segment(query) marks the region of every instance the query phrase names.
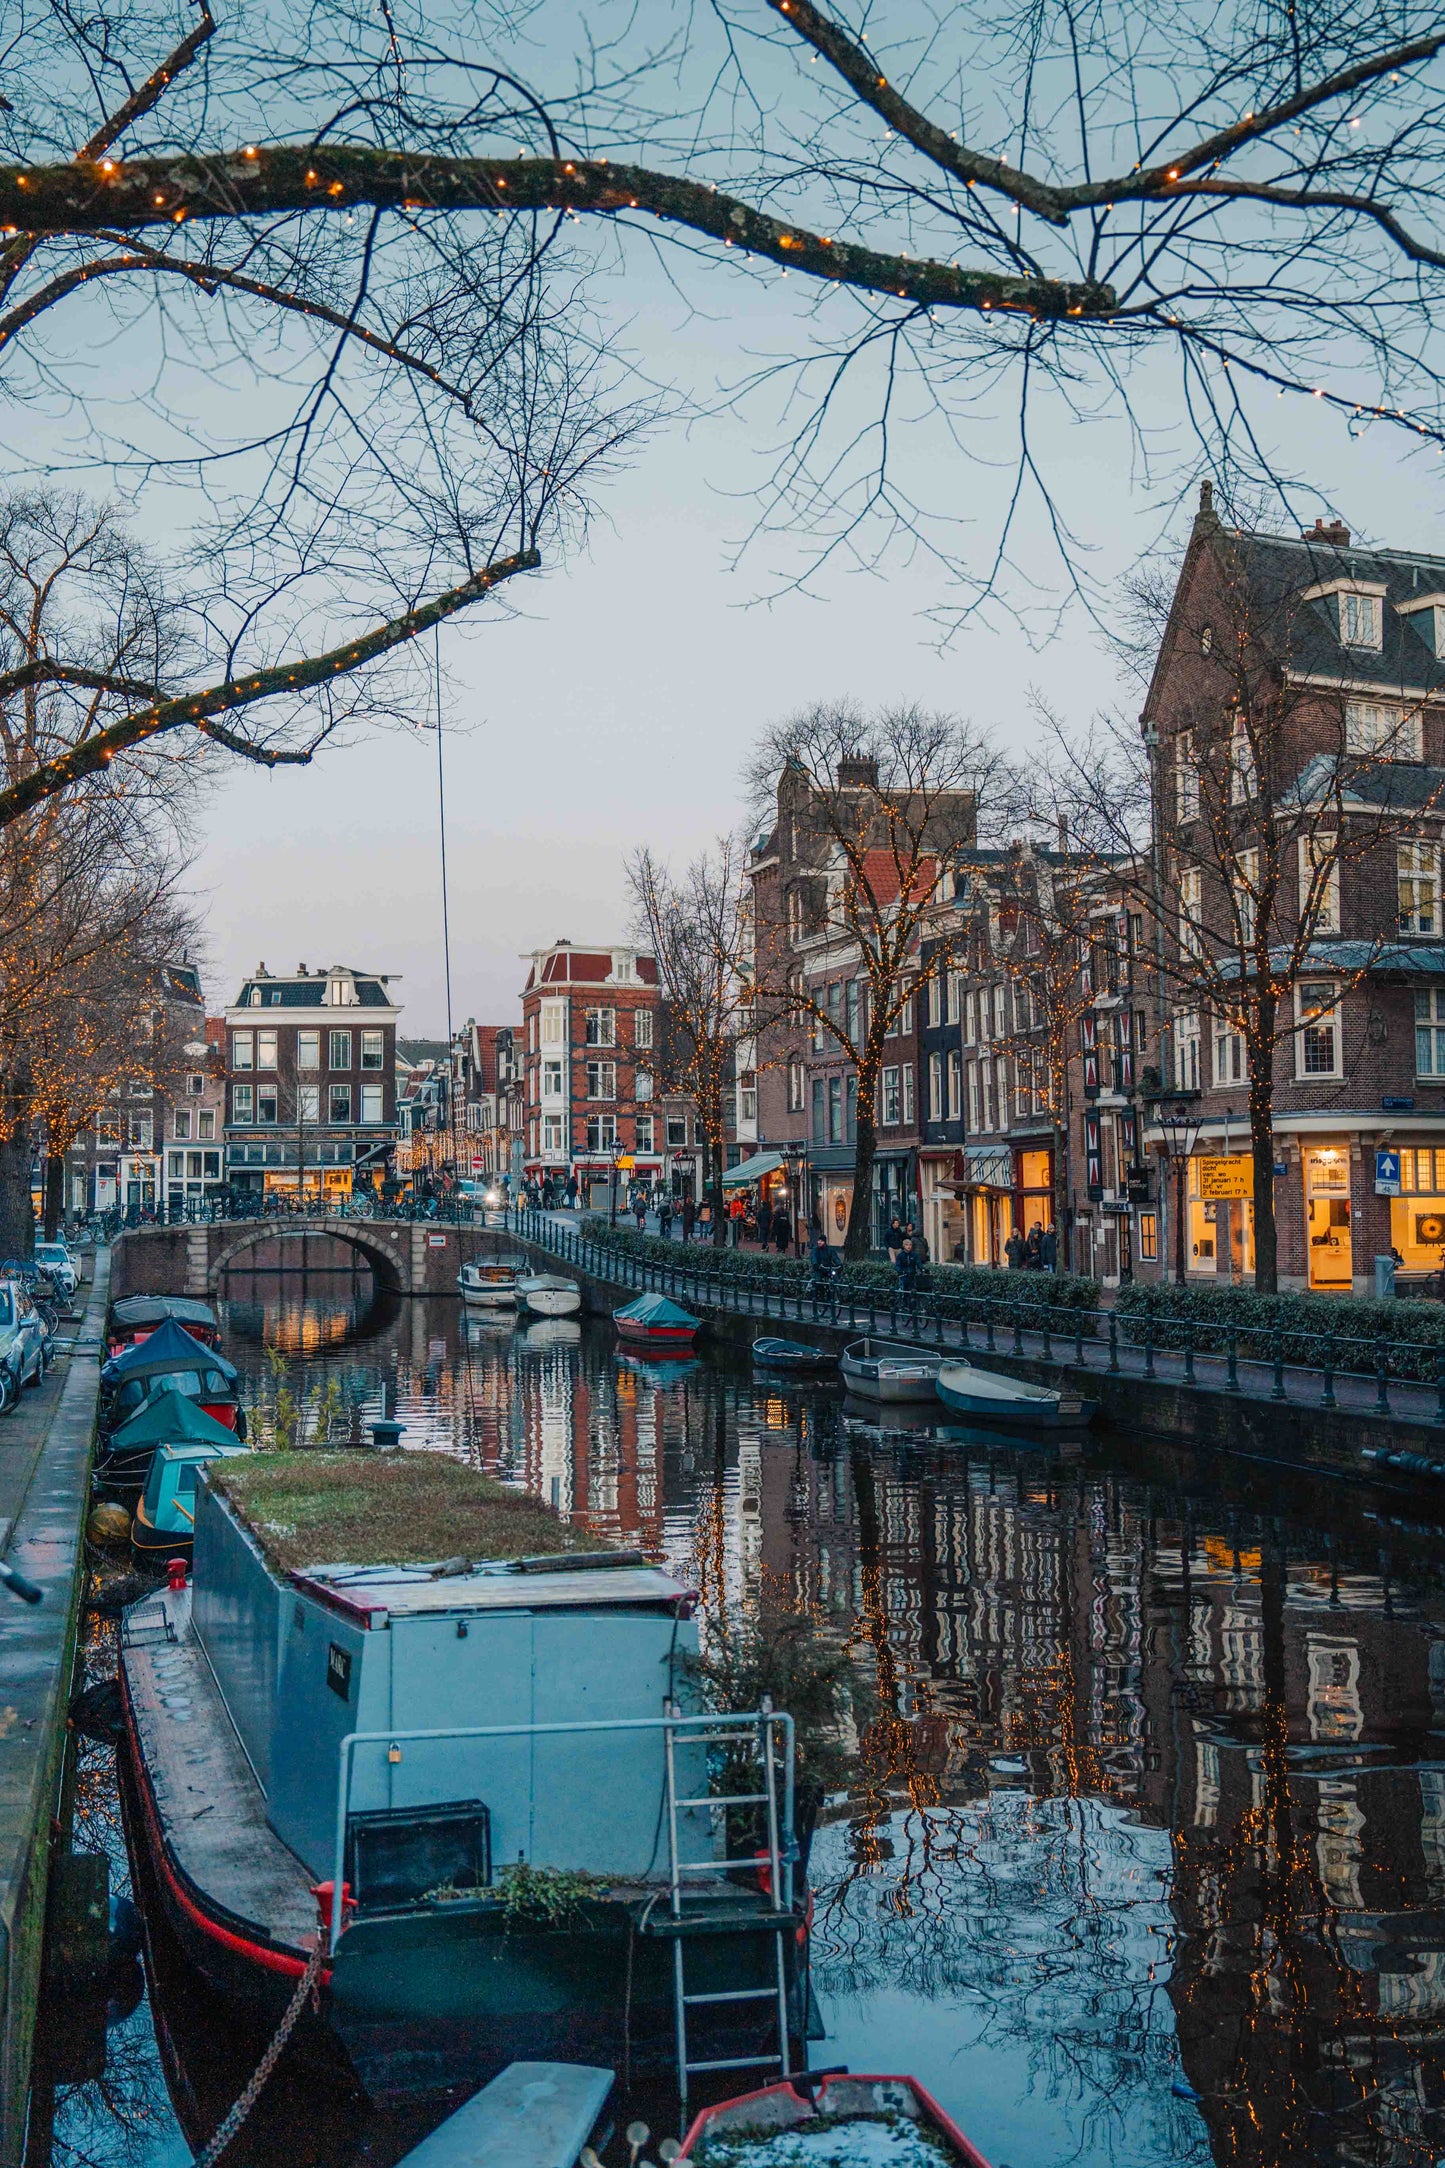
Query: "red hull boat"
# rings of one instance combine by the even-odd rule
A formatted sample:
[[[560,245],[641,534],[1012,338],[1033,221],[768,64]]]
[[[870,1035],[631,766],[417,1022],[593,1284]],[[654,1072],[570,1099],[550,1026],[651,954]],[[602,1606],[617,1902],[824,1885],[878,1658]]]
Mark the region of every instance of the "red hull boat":
[[[614,1323],[620,1337],[630,1345],[645,1347],[651,1355],[668,1354],[690,1355],[701,1321],[660,1294],[648,1294],[614,1313]]]
[[[989,2168],[989,2163],[935,2099],[910,2076],[835,2072],[813,2078],[796,2076],[702,2110],[688,2130],[677,2162],[707,2168],[710,2160],[732,2159],[742,2143],[753,2149],[758,2168],[767,2168],[769,2139],[805,2134],[809,2126],[824,2122],[834,2136],[842,2136],[850,2121],[900,2132],[900,2161],[919,2157],[906,2126],[912,2125],[919,2139],[929,2141],[928,2157],[953,2168]],[[791,2157],[794,2148],[781,2147],[778,2158]]]

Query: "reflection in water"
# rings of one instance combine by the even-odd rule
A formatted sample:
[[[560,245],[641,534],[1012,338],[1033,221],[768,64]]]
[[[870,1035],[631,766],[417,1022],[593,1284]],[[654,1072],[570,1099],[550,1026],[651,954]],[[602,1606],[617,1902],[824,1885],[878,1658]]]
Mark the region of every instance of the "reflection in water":
[[[453,1451],[664,1560],[694,1581],[713,1620],[751,1605],[768,1579],[797,1594],[871,1687],[850,1790],[830,1798],[814,1848],[815,1983],[828,2032],[813,2061],[911,2070],[944,2100],[999,2168],[1312,2163],[1420,2168],[1445,2154],[1445,1602],[1426,1539],[1397,1532],[1393,1560],[1380,1552],[1360,1508],[1253,1488],[1246,1507],[1227,1470],[1188,1490],[1127,1439],[1100,1440],[1068,1457],[909,1422],[886,1431],[846,1410],[835,1390],[788,1392],[714,1359],[666,1365],[617,1354],[605,1325],[465,1315],[455,1301],[377,1303],[365,1274],[315,1279],[235,1277],[227,1294],[227,1338],[263,1435],[354,1441],[386,1396],[412,1445]],[[394,2160],[405,2134],[354,2101],[284,2061],[233,2162]],[[160,2122],[109,2112],[94,2080],[61,2100],[53,2159],[152,2168],[171,2158]],[[191,2085],[187,2132],[203,2136],[253,2065],[215,2052],[211,2018],[203,2078],[177,2044],[171,2086]],[[163,1977],[160,2000],[177,2043],[195,1999]]]

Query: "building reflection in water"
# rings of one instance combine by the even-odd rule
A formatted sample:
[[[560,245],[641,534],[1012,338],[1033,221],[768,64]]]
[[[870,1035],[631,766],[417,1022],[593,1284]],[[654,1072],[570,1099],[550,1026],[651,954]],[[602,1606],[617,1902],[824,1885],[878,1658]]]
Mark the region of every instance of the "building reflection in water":
[[[1425,1542],[1398,1535],[1388,1564],[1358,1503],[1337,1507],[1338,1527],[1311,1525],[1284,1486],[1231,1506],[1227,1470],[1195,1497],[1143,1466],[1129,1441],[1099,1442],[1073,1463],[944,1431],[889,1435],[855,1421],[830,1394],[778,1394],[733,1367],[645,1364],[617,1354],[609,1330],[469,1319],[454,1302],[385,1306],[329,1286],[297,1330],[273,1282],[259,1308],[273,1356],[244,1336],[257,1308],[233,1282],[229,1340],[260,1408],[290,1390],[303,1436],[356,1437],[386,1388],[410,1445],[449,1449],[687,1573],[714,1620],[753,1605],[767,1585],[788,1590],[849,1653],[869,1691],[850,1790],[829,1800],[814,1850],[816,1983],[830,2031],[813,2060],[915,2070],[999,2163],[1333,2163],[1412,2168],[1445,2155],[1445,1595]]]

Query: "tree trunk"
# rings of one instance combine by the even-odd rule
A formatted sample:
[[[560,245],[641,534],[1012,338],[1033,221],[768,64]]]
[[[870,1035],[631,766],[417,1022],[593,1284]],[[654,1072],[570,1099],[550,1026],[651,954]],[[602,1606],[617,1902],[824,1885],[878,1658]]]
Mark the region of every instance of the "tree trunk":
[[[47,1241],[56,1239],[64,1214],[64,1160],[62,1154],[52,1153],[45,1159],[44,1194],[44,1236]]]
[[[23,1118],[8,1125],[0,1136],[0,1258],[27,1259],[33,1254],[35,1230],[31,1193],[32,1148],[28,1120]]]
[[[852,1198],[843,1250],[848,1261],[860,1261],[865,1259],[871,1246],[872,1175],[876,1153],[876,1130],[872,1118],[864,1114],[861,1088],[857,1116]]]
[[[706,1109],[704,1117],[704,1194],[712,1209],[711,1242],[714,1247],[727,1247],[728,1234],[722,1179],[724,1153],[722,1116],[720,1104]]]
[[[1274,1201],[1274,1146],[1272,1121],[1275,1002],[1268,996],[1260,1001],[1258,1044],[1252,1036],[1246,1041],[1250,1072],[1249,1105],[1254,1197],[1254,1284],[1257,1292],[1277,1293],[1277,1234]]]

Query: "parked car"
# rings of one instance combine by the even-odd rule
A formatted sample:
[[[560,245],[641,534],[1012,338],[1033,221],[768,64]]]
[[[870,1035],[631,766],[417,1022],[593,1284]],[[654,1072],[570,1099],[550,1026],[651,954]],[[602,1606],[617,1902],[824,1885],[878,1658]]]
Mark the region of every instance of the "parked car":
[[[34,1262],[41,1274],[59,1294],[68,1300],[76,1293],[79,1283],[78,1268],[64,1240],[36,1242],[34,1249]]]
[[[21,1282],[8,1279],[0,1282],[0,1408],[11,1405],[25,1384],[38,1384],[43,1377],[49,1358],[48,1335]]]

